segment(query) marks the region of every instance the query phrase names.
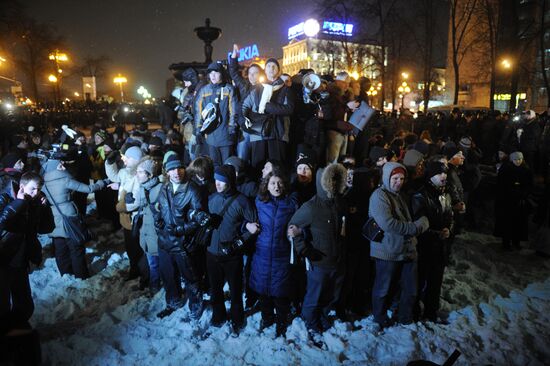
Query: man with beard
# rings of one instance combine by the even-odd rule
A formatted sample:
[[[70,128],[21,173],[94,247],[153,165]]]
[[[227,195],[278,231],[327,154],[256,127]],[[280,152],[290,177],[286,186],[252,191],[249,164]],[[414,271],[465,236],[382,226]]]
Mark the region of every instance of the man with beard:
[[[413,219],[417,219],[423,216],[427,216],[429,223],[429,230],[418,236],[417,250],[418,254],[418,301],[422,301],[424,308],[422,315],[418,313],[416,315],[431,321],[437,321],[437,313],[439,309],[439,301],[444,271],[446,264],[449,239],[453,228],[453,212],[451,204],[451,197],[447,190],[447,169],[444,163],[436,161],[429,161],[425,167],[425,182],[423,186],[412,198],[411,202]],[[418,304],[416,311],[420,311]]]

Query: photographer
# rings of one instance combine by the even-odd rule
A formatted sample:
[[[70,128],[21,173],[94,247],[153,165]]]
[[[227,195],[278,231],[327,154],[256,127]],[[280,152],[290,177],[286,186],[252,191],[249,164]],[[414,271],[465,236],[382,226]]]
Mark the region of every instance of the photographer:
[[[107,184],[109,180],[101,180],[89,185],[84,184],[76,181],[66,169],[66,164],[72,161],[76,158],[72,153],[58,153],[48,160],[44,167],[44,192],[52,205],[55,222],[55,229],[49,235],[52,239],[52,243],[54,247],[57,266],[61,275],[67,274],[71,274],[80,279],[85,279],[89,277],[88,269],[85,256],[85,243],[81,242],[75,242],[66,231],[63,216],[70,217],[78,216],[78,211],[76,206],[72,199],[71,195],[72,191],[87,193],[95,192],[104,188]]]
[[[235,169],[230,165],[223,165],[215,170],[214,178],[217,192],[209,198],[209,211],[212,215],[216,215],[220,221],[219,226],[213,231],[210,245],[207,250],[207,269],[209,277],[211,292],[211,301],[213,310],[211,324],[218,327],[224,323],[227,317],[224,301],[223,287],[226,280],[229,284],[231,296],[231,320],[233,331],[238,334],[240,330],[244,325],[244,316],[242,296],[243,280],[243,268],[242,247],[251,236],[259,232],[256,210],[250,200],[236,190],[236,176]]]

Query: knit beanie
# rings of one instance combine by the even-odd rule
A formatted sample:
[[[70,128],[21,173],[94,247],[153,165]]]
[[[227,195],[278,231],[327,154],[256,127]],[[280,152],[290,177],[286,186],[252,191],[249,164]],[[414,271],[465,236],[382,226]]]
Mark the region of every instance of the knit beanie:
[[[126,150],[124,154],[127,158],[131,158],[137,161],[138,161],[143,157],[143,153],[141,149],[140,148],[136,146],[132,146]]]
[[[236,179],[236,175],[235,168],[231,165],[225,164],[221,166],[220,166],[215,169],[214,176],[215,180],[217,180],[228,184],[232,186],[234,186],[234,184]]]
[[[298,167],[298,166],[303,164],[307,165],[313,172],[313,168],[314,164],[312,160],[312,159],[307,156],[300,156],[296,162],[296,167]]]
[[[406,171],[402,166],[398,166],[392,170],[390,174],[390,180],[392,176],[398,174],[404,174],[402,175],[406,176]]]
[[[140,162],[136,168],[141,169],[148,173],[149,177],[154,175],[155,165],[155,161],[148,156],[145,156]]]
[[[471,148],[472,141],[470,137],[465,136],[460,139],[459,144],[462,148],[467,149]]]
[[[224,163],[225,165],[229,165],[233,166],[236,172],[239,173],[243,171],[245,167],[245,162],[241,159],[236,156],[232,156],[228,158],[227,158],[225,162]]]
[[[523,161],[524,157],[521,151],[515,151],[509,155],[509,159],[510,161],[522,159]]]
[[[407,167],[416,167],[420,161],[421,162],[423,159],[423,154],[417,150],[411,149],[406,152],[403,160],[403,164]]]
[[[445,164],[441,162],[437,161],[431,161],[425,164],[425,177],[429,179],[429,178],[447,171],[448,170]]]
[[[163,143],[160,137],[157,136],[153,136],[149,141],[149,145],[159,146],[163,146]]]
[[[447,158],[449,160],[453,158],[456,154],[460,152],[460,151],[457,147],[453,142],[449,142],[451,143],[448,143],[443,147],[442,152]]]
[[[173,152],[170,154],[167,153],[168,157],[166,159],[164,163],[164,167],[167,172],[171,170],[180,168],[185,167],[183,163],[177,154],[177,153]]]

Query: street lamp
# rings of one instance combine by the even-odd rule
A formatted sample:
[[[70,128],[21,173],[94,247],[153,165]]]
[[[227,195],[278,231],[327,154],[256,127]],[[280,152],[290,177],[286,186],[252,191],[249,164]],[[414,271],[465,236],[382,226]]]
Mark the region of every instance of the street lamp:
[[[409,76],[409,73],[407,72],[402,72],[401,75],[404,80],[407,80]]]
[[[502,65],[504,69],[509,69],[513,66],[512,65],[511,61],[507,59],[503,59],[501,62],[501,66]]]
[[[114,83],[119,84],[121,98],[121,102],[125,102],[124,101],[123,84],[127,82],[127,78],[123,76],[120,74],[119,74],[113,79]]]
[[[69,58],[67,54],[56,49],[48,55],[49,60],[53,61],[55,68],[55,75],[51,75],[48,78],[50,82],[55,83],[54,85],[56,97],[55,99],[57,100],[57,95],[61,100],[61,75],[63,71],[60,66],[60,63],[69,61]],[[52,81],[52,76],[55,78],[55,81]]]
[[[400,92],[401,104],[401,109],[405,108],[404,107],[404,99],[405,95],[411,92],[411,90],[406,81],[404,81],[398,88],[399,94]]]

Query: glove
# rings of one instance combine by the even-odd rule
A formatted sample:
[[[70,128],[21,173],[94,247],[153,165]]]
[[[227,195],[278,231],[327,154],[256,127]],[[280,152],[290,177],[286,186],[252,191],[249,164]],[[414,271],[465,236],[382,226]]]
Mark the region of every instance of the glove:
[[[163,220],[161,219],[160,219],[154,222],[156,228],[160,230],[162,230],[164,228],[165,224]]]
[[[185,234],[185,230],[184,226],[171,224],[169,224],[165,226],[166,231],[170,234],[180,237],[184,235]]]
[[[190,221],[193,221],[200,225],[201,227],[209,224],[211,220],[211,216],[206,212],[197,210],[191,210],[189,216]]]
[[[244,246],[244,242],[241,238],[237,238],[236,240],[230,241],[220,242],[220,250],[224,256],[229,256],[233,255]]]
[[[417,235],[419,235],[423,233],[428,230],[429,226],[429,221],[424,215],[415,221],[414,221],[414,223],[417,229]]]
[[[130,192],[125,195],[125,203],[128,204],[133,204],[135,201],[135,199],[132,192]]]
[[[106,162],[109,164],[113,164],[115,163],[118,156],[119,156],[119,152],[116,150],[114,150],[110,152],[106,159]]]

